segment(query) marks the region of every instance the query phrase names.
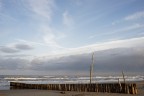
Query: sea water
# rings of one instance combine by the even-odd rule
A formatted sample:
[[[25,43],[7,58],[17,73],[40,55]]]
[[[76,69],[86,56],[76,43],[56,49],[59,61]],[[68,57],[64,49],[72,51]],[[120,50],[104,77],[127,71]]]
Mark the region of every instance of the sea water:
[[[10,82],[20,82],[24,83],[37,84],[65,84],[70,83],[68,84],[72,83],[70,84],[75,83],[88,83],[90,82],[89,77],[90,76],[38,76],[32,75],[34,76],[30,75],[32,76],[24,75],[26,76],[20,75],[0,75],[0,90],[9,90],[10,88]],[[122,82],[123,82],[123,77],[121,76],[96,76],[92,78],[92,82],[95,83],[103,83],[118,82],[118,80]],[[140,75],[135,75],[137,76],[125,76],[126,82],[131,81],[144,81],[144,76]]]

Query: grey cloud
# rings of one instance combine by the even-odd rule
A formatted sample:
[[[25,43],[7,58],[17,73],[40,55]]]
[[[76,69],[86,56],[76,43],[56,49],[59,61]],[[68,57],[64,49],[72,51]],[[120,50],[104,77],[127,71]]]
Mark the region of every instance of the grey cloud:
[[[8,47],[0,47],[0,51],[1,51],[5,53],[15,53],[19,52],[19,50],[14,48]]]
[[[30,50],[34,49],[31,45],[25,44],[15,44],[12,46],[0,46],[0,51],[6,53],[17,53],[22,51],[23,50]]]
[[[0,61],[0,68],[3,69],[13,70],[20,69],[27,69],[29,65],[30,64],[28,60],[24,59],[16,58],[15,59],[11,58],[2,58],[1,56]]]
[[[120,72],[123,70],[129,72],[144,72],[143,70],[144,66],[143,61],[144,63],[144,55],[142,55],[137,52],[137,50],[129,48],[118,48],[116,49],[105,50],[101,51],[95,52],[95,58],[94,71],[97,72],[106,72],[104,73],[111,72]],[[91,54],[84,54],[80,55],[76,55],[63,57],[51,60],[45,60],[43,61],[38,59],[34,59],[32,62],[32,67],[34,70],[38,70],[53,71],[53,70],[58,71],[63,71],[70,72],[68,71],[75,72],[89,72],[89,67],[92,61],[91,60]],[[143,49],[140,50],[143,51]],[[144,52],[142,53],[144,54]]]
[[[33,55],[20,54],[16,55],[6,55],[2,57],[28,57]]]
[[[33,49],[33,47],[27,44],[16,44],[15,47],[16,48],[20,50],[29,50]]]
[[[25,59],[19,59],[18,57],[14,59],[7,57],[6,59],[2,58],[0,60],[0,68],[11,69],[11,70],[20,69],[27,69],[39,72],[43,71],[44,72],[49,73],[53,73],[54,76],[57,72],[57,74],[61,74],[62,72],[68,75],[75,74],[80,74],[87,73],[88,76],[89,72],[89,68],[91,63],[92,63],[91,56],[93,54],[88,53],[87,54],[75,55],[65,56],[53,59],[48,59],[44,58],[42,59],[38,58],[34,58],[34,59],[30,61]],[[119,73],[123,70],[126,72],[136,73],[134,72],[144,73],[143,69],[144,67],[144,48],[142,47],[140,48],[118,48],[100,51],[95,52],[95,54],[94,59],[95,57],[94,72],[97,73]],[[48,73],[47,75],[49,75]]]

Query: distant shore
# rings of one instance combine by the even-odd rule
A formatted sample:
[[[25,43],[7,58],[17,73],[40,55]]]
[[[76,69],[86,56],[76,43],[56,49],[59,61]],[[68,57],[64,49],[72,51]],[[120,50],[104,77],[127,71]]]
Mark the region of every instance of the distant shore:
[[[112,93],[104,93],[88,92],[82,92],[66,91],[67,92],[58,91],[44,90],[40,90],[24,89],[17,89],[13,90],[0,90],[0,96],[134,96],[130,94],[126,94]],[[139,96],[144,96],[144,81],[140,82],[137,82],[138,94],[135,95],[135,96]]]

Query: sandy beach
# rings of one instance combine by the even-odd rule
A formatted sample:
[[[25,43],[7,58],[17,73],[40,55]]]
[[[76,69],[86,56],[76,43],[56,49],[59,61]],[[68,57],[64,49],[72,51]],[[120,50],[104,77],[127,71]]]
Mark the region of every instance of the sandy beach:
[[[60,91],[44,90],[40,90],[26,89],[16,89],[14,90],[1,90],[0,92],[0,96],[133,96],[132,94],[128,94],[112,93],[104,93],[88,92],[76,92],[70,91],[72,92],[68,91],[64,92]],[[134,95],[137,96],[144,96],[144,82],[137,82],[138,94]]]
[[[12,90],[6,91],[7,90],[3,91],[0,91],[0,96],[134,96],[130,94],[126,94],[112,93],[102,93],[88,92],[66,92],[64,93],[60,91],[56,91],[44,90]],[[144,90],[139,90],[139,93],[135,96],[144,96]]]

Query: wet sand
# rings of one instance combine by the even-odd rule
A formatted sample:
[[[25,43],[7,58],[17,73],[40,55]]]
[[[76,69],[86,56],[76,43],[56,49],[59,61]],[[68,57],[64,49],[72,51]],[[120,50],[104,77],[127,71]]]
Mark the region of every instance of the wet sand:
[[[0,91],[0,96],[134,96],[131,94],[126,94],[112,93],[102,93],[88,92],[64,92],[64,93],[60,91],[56,91],[42,90],[7,90],[3,91]],[[137,96],[144,96],[144,90],[139,90],[138,94],[135,95]]]
[[[40,90],[24,89],[17,89],[13,90],[0,90],[0,96],[135,96],[132,94],[128,94],[112,93],[104,93],[88,92],[79,92],[65,91],[67,92],[58,91],[44,90]],[[134,95],[137,96],[144,96],[144,82],[137,82],[138,94]]]

